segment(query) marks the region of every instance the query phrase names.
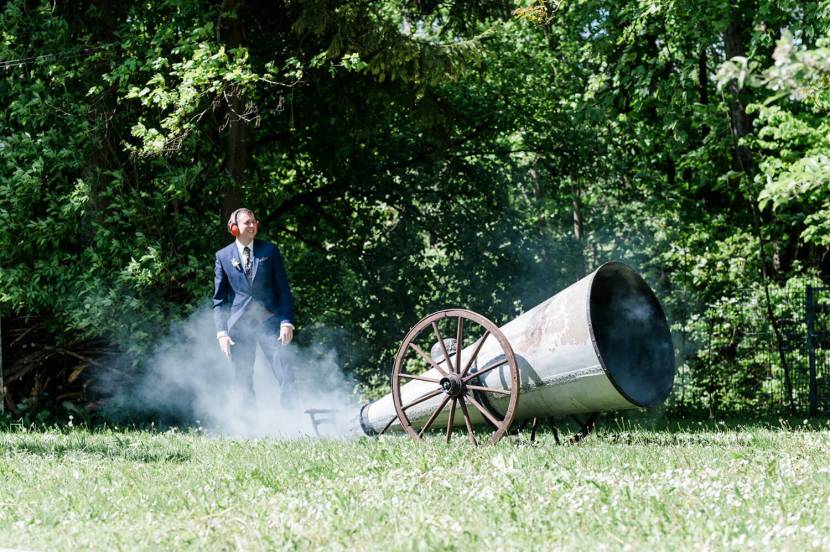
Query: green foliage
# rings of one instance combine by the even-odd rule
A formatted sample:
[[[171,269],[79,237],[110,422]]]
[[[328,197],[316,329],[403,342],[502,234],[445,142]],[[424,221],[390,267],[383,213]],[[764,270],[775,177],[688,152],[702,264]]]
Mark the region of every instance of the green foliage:
[[[773,57],[776,64],[765,72],[765,85],[772,91],[781,91],[758,108],[758,142],[766,154],[761,164],[761,169],[764,186],[759,197],[762,208],[770,204],[777,210],[800,210],[805,214],[801,236],[807,242],[822,246],[830,246],[830,137],[830,126],[827,117],[830,112],[830,37],[818,41],[818,48],[795,47],[791,34],[785,33],[779,42]],[[784,107],[773,104],[783,94],[787,94],[796,105]]]
[[[53,4],[12,0],[3,5],[0,24],[0,221],[12,230],[0,237],[0,313],[47,321],[54,343],[107,342],[126,356],[119,369],[131,374],[173,321],[205,304],[210,292],[214,251],[228,242],[222,215],[241,203],[254,209],[263,223],[262,236],[280,244],[298,303],[298,341],[331,343],[371,397],[384,392],[391,360],[402,336],[424,314],[450,306],[468,307],[503,323],[611,259],[629,262],[655,287],[676,333],[678,361],[688,379],[684,401],[706,410],[710,396],[725,397],[726,374],[737,373],[742,387],[769,396],[749,350],[740,349],[734,364],[706,349],[713,321],[737,328],[745,316],[728,306],[745,296],[762,319],[779,308],[777,293],[816,275],[827,277],[828,189],[827,3],[710,0],[693,4],[658,1],[481,2],[321,1],[262,3],[179,1]],[[754,399],[742,391],[718,403],[730,408]],[[8,371],[23,370],[17,348],[6,359]],[[42,390],[16,382],[17,400]]]
[[[827,115],[830,108],[830,57],[829,39],[826,35],[816,41],[816,49],[797,43],[792,33],[784,29],[772,55],[774,65],[762,71],[760,62],[748,62],[746,58],[739,57],[726,61],[718,71],[719,87],[736,80],[738,87],[743,87],[745,82],[754,86],[767,88],[772,94],[763,101],[749,106],[749,112],[756,114],[755,126],[759,130],[746,142],[760,153],[759,171],[755,179],[761,189],[758,199],[761,208],[771,207],[782,214],[794,226],[802,228],[800,236],[807,242],[822,246],[830,245],[830,214],[830,127],[827,121]]]

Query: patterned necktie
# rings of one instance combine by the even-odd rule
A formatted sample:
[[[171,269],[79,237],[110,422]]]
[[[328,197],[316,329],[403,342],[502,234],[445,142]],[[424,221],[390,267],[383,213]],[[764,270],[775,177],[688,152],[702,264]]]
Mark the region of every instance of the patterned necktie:
[[[251,251],[249,247],[245,246],[243,250],[244,271],[247,278],[249,280],[251,279],[252,269]]]

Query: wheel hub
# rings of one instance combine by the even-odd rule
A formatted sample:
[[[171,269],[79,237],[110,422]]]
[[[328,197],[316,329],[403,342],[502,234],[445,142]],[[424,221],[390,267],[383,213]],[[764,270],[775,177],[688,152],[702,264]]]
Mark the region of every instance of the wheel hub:
[[[446,394],[453,398],[459,397],[464,392],[464,384],[459,374],[451,373],[440,380],[440,385]]]

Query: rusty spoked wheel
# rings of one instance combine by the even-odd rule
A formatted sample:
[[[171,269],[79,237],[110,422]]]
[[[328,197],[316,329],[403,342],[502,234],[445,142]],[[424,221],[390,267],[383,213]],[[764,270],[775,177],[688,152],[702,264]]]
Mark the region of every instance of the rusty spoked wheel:
[[[438,427],[445,426],[446,442],[450,441],[460,409],[469,440],[474,446],[478,442],[474,426],[478,422],[488,422],[492,431],[487,442],[491,444],[496,443],[509,429],[515,413],[520,391],[518,367],[513,351],[507,339],[495,324],[488,319],[472,311],[461,309],[451,309],[434,313],[424,318],[409,331],[396,355],[392,376],[392,397],[398,420],[403,428],[414,440],[418,440],[438,422]],[[488,362],[480,368],[477,359],[485,343],[493,339],[499,348],[494,356],[492,343],[488,347]],[[486,387],[482,376],[500,368],[499,387]],[[503,414],[492,407],[491,399],[503,405],[505,397],[508,401]],[[441,326],[452,338],[445,338]],[[483,436],[486,430],[480,429],[479,437]],[[465,353],[465,345],[472,350]],[[391,426],[394,417],[384,430]]]

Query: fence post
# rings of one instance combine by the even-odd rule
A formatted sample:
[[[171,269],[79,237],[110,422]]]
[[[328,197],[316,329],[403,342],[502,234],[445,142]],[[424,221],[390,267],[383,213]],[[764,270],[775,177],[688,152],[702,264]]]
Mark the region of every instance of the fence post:
[[[2,319],[0,316],[0,414],[4,413],[5,399],[5,390],[3,378],[3,363],[2,340]]]
[[[818,406],[817,388],[814,343],[813,342],[815,309],[814,308],[815,295],[814,288],[808,284],[806,290],[806,311],[807,333],[807,344],[809,364],[809,393],[810,415],[817,416]]]

